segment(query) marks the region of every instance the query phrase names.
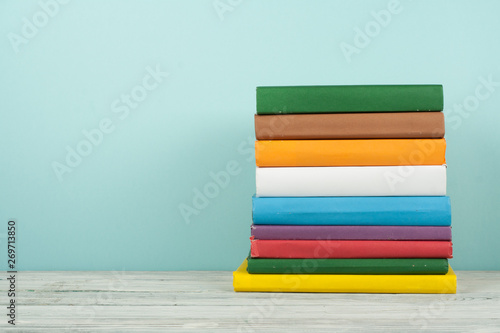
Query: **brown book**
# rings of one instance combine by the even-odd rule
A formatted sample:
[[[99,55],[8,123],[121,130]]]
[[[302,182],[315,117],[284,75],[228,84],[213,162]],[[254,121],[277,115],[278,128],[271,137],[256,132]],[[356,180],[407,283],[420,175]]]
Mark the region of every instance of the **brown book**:
[[[309,114],[259,115],[255,115],[255,131],[257,140],[341,139],[398,139],[443,138],[445,133],[444,116],[443,112],[421,112],[362,113]]]

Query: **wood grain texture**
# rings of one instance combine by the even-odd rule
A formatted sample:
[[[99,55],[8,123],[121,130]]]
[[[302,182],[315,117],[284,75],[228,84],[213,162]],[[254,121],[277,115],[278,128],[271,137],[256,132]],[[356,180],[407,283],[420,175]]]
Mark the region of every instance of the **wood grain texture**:
[[[9,327],[4,313],[0,331],[51,332],[57,331],[90,332],[160,332],[169,331],[202,332],[222,331],[227,332],[286,332],[295,331],[364,332],[371,331],[484,332],[500,332],[500,272],[458,271],[458,292],[454,295],[331,294],[277,293],[233,293],[231,272],[198,272],[19,272],[17,276],[17,328]],[[5,272],[0,279],[1,287],[1,308],[5,309],[7,280]]]

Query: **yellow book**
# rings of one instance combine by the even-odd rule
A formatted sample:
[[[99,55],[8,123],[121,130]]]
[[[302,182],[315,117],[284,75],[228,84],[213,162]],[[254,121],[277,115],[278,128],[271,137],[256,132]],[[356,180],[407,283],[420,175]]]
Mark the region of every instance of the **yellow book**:
[[[233,274],[233,286],[235,291],[240,292],[310,292],[365,293],[419,293],[452,294],[456,293],[456,276],[450,266],[447,274],[443,275],[366,275],[338,274],[334,275],[324,274],[249,274],[247,271],[247,260],[245,260]]]
[[[446,143],[445,139],[360,139],[356,140],[264,140],[255,142],[255,154],[257,166],[264,167],[346,166],[382,166],[415,165],[440,165],[445,164],[445,157]]]

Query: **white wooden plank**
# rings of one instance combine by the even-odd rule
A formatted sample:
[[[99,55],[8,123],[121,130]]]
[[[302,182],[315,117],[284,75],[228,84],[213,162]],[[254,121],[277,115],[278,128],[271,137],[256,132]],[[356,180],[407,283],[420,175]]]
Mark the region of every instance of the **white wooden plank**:
[[[18,320],[16,329],[37,332],[67,331],[82,332],[148,332],[177,331],[206,332],[216,331],[239,332],[275,332],[333,330],[337,332],[368,331],[431,331],[450,332],[455,331],[500,332],[500,272],[482,272],[467,271],[458,273],[458,293],[454,295],[353,294],[263,293],[233,293],[231,272],[19,272],[17,276],[18,304],[17,310]],[[4,318],[5,323],[0,323],[0,331],[11,331]],[[4,296],[6,283],[4,275],[0,280]]]

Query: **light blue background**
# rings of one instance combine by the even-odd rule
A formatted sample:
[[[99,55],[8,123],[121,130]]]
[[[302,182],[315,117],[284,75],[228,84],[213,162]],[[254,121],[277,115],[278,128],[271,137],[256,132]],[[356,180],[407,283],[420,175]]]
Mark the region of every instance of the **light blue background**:
[[[453,205],[454,269],[500,270],[499,156],[500,86],[471,110],[460,115],[452,105],[472,101],[481,77],[500,82],[499,1],[427,1],[401,2],[401,11],[348,62],[340,49],[340,42],[353,44],[356,26],[362,29],[374,18],[369,13],[387,8],[388,1],[233,1],[232,10],[219,17],[211,1],[74,1],[60,6],[59,12],[15,53],[8,33],[21,34],[24,16],[30,20],[41,8],[36,1],[16,2],[0,1],[0,154],[0,237],[4,244],[8,218],[18,219],[18,270],[233,270],[249,252],[249,228],[251,221],[251,196],[254,192],[254,161],[249,159],[255,109],[255,86],[263,85],[443,83],[447,129],[448,190]],[[64,162],[67,146],[74,148],[84,137],[81,131],[96,128],[103,118],[111,118],[116,129],[60,182],[52,169],[52,161]],[[195,188],[202,189],[211,179],[208,172],[220,172],[234,159],[242,170],[187,224],[178,210],[181,203],[192,205]],[[157,67],[171,74],[123,121],[111,109],[111,103],[143,81],[147,67]],[[5,249],[0,255],[1,269],[6,269]]]

